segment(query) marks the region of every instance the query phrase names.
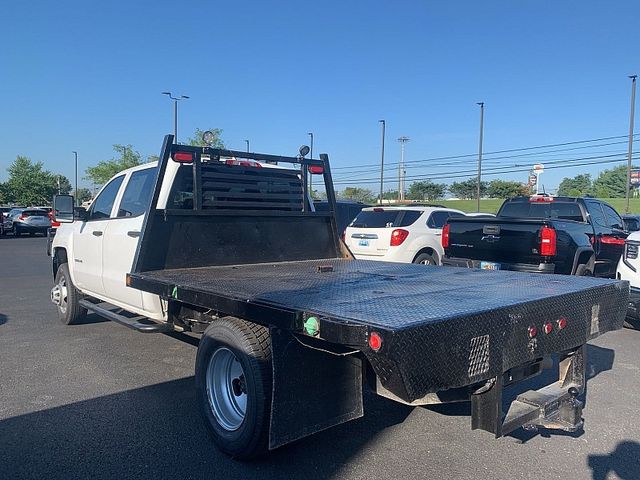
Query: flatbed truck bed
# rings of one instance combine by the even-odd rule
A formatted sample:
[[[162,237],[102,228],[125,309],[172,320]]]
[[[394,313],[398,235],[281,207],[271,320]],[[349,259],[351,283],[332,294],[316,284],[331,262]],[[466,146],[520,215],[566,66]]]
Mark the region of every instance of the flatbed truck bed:
[[[144,304],[155,306],[145,318],[117,298],[76,294],[67,264],[73,264],[58,234],[54,243],[53,268],[57,283],[51,293],[64,323],[74,323],[74,313],[90,310],[141,332],[188,331],[201,334],[195,366],[196,399],[215,445],[233,457],[248,458],[364,415],[363,389],[366,385],[379,395],[410,405],[471,401],[471,426],[501,436],[525,425],[574,431],[582,426],[582,403],[578,398],[585,390],[585,343],[610,330],[622,328],[629,294],[627,282],[560,275],[552,277],[526,273],[447,268],[356,260],[338,235],[335,213],[336,204],[328,158],[305,159],[305,148],[297,158],[179,145],[168,134],[164,142],[154,179],[153,193],[139,230],[129,230],[117,217],[108,221],[137,243],[131,269],[121,275],[125,292],[140,291]],[[522,393],[503,410],[502,388],[533,376],[552,365],[558,359],[558,380],[542,389]],[[322,174],[329,211],[316,212],[309,194],[308,174]],[[73,223],[73,199],[62,196],[56,211],[63,209]],[[294,164],[291,169],[272,165],[276,163]]]

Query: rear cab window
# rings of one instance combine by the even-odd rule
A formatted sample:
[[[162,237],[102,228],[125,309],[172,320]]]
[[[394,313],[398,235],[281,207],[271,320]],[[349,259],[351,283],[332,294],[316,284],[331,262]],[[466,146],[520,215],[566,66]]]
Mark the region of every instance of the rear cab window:
[[[504,204],[498,215],[499,217],[520,218],[545,218],[585,222],[585,219],[579,204],[575,202],[552,201],[536,202],[530,202],[511,202]]]
[[[400,210],[378,209],[372,210],[362,210],[351,223],[349,226],[356,228],[380,228],[405,227],[412,224],[422,215],[423,211],[411,210]]]
[[[134,217],[145,213],[149,205],[154,184],[155,176],[158,168],[146,168],[148,169],[139,170],[132,173],[126,185],[118,210],[117,217]]]

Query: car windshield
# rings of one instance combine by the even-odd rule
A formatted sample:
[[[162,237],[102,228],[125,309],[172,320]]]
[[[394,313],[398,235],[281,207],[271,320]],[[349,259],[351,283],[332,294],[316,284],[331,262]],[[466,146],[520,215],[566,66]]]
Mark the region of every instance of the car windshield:
[[[350,225],[351,227],[362,228],[379,228],[402,227],[408,226],[414,223],[420,216],[423,212],[415,210],[395,210],[376,209],[372,210],[362,210],[356,217]]]

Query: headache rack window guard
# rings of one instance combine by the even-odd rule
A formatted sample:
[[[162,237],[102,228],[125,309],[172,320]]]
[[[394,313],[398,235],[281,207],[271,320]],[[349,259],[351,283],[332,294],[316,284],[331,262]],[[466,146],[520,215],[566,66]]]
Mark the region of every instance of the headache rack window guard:
[[[165,135],[159,161],[154,189],[149,208],[149,213],[145,217],[133,265],[132,272],[140,272],[148,269],[149,263],[142,258],[148,256],[151,240],[148,233],[155,230],[154,223],[172,217],[220,217],[241,215],[245,217],[305,217],[328,218],[334,232],[332,244],[337,256],[345,257],[345,252],[337,233],[335,193],[327,154],[321,154],[319,159],[308,159],[301,156],[293,157],[230,150],[208,147],[173,144],[174,135]],[[168,164],[172,162],[176,153],[181,153],[181,168],[191,169],[190,186],[193,200],[184,202],[181,209],[169,204],[169,197],[166,208],[159,209],[158,204]],[[308,191],[308,168],[312,166],[321,167],[329,207],[327,212],[318,213],[314,211]],[[243,160],[276,164],[282,163],[300,166],[299,170],[244,165]],[[234,164],[225,163],[224,158],[234,158]],[[184,162],[185,157],[191,157],[192,162]]]

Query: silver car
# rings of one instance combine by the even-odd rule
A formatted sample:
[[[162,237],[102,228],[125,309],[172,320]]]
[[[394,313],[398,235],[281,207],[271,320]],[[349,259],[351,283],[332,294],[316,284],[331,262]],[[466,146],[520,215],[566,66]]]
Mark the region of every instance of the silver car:
[[[26,208],[14,213],[10,218],[11,222],[10,228],[14,236],[19,236],[24,233],[28,233],[33,236],[37,233],[40,233],[46,236],[48,230],[51,226],[51,222],[48,216],[48,212],[46,210]]]

